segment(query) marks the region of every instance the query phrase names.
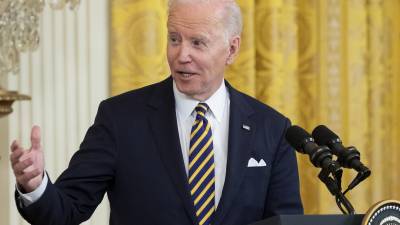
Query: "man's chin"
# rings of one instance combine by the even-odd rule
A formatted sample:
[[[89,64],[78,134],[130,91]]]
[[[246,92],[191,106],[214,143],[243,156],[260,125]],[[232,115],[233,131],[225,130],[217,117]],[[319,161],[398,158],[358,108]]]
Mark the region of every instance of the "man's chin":
[[[201,88],[187,87],[185,85],[180,87],[177,85],[177,89],[180,90],[178,91],[189,97],[198,100],[204,100],[202,96],[204,95],[204,92],[201,92],[200,89]]]
[[[194,96],[200,94],[198,90],[197,92],[197,89],[192,88],[188,87],[183,87],[179,88],[178,86],[178,90],[182,93],[186,95],[192,97],[190,96]]]

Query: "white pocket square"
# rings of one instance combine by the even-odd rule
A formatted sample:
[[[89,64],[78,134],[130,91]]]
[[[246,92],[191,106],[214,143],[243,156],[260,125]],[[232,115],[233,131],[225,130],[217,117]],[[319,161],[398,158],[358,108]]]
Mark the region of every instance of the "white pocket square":
[[[254,158],[250,158],[248,162],[247,168],[248,167],[264,167],[266,166],[266,162],[262,159],[258,162]]]

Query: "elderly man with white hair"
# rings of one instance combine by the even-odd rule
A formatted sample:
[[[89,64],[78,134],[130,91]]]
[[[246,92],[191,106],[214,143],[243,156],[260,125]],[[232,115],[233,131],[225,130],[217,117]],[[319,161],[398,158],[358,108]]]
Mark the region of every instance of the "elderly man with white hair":
[[[279,214],[302,214],[303,210],[299,192],[299,181],[295,154],[283,137],[290,123],[288,119],[270,107],[234,89],[224,78],[225,68],[233,62],[240,48],[242,24],[240,9],[234,0],[171,0],[169,4],[167,56],[171,74],[166,80],[104,100],[99,107],[94,124],[89,128],[80,148],[73,156],[68,167],[53,184],[45,172],[44,155],[40,141],[41,135],[39,126],[33,126],[31,133],[31,148],[25,149],[16,141],[12,142],[10,159],[17,183],[16,198],[18,210],[25,219],[32,224],[72,225],[81,223],[90,217],[107,192],[111,207],[109,223],[113,225],[143,224],[156,225],[210,225],[240,225],[247,224]]]

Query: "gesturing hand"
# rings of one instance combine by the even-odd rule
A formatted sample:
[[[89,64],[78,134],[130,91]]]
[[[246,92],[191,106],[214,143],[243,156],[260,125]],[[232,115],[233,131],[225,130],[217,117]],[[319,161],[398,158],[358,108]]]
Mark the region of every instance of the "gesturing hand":
[[[41,138],[40,129],[38,126],[33,126],[31,132],[31,148],[24,150],[16,140],[14,140],[11,146],[11,152],[10,159],[13,171],[16,178],[17,184],[22,188],[24,192],[31,192],[35,190],[41,183],[43,178],[44,166],[44,156],[40,142],[41,142]]]

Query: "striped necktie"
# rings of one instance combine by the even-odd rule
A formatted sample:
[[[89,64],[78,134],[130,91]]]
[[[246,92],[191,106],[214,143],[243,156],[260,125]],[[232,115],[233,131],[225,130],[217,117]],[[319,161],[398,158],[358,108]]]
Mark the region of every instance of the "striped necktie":
[[[195,121],[192,127],[190,139],[189,162],[189,184],[191,195],[193,201],[196,214],[200,225],[210,225],[213,220],[215,209],[215,175],[214,170],[215,166],[214,161],[214,153],[213,148],[212,133],[210,125],[205,115],[209,108],[206,103],[199,103],[195,109],[197,113]]]

